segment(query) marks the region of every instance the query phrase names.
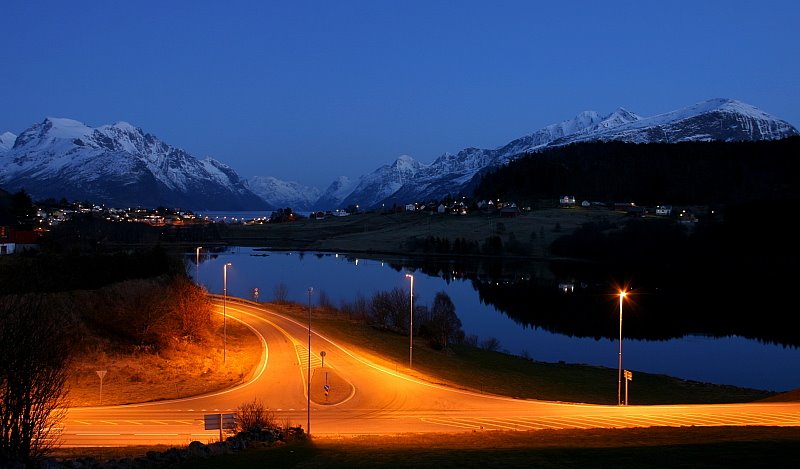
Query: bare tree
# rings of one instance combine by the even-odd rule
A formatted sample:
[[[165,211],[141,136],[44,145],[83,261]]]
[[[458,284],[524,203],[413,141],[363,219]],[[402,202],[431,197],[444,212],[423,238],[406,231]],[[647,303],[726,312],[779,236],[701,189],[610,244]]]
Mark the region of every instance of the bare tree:
[[[430,314],[429,327],[434,340],[443,348],[447,348],[448,344],[452,341],[457,341],[459,337],[463,337],[462,324],[455,311],[455,306],[447,293],[443,291],[436,293]]]
[[[238,431],[245,432],[256,432],[277,427],[274,414],[266,409],[262,401],[255,397],[252,401],[243,403],[236,409],[236,423]]]
[[[57,301],[38,295],[8,296],[0,298],[0,390],[0,468],[20,464],[31,467],[51,449],[58,445],[59,438],[57,428],[65,414],[67,367],[72,348],[71,319],[70,309]]]
[[[335,310],[336,308],[327,292],[321,289],[318,296],[318,304],[321,309],[328,310]]]
[[[273,292],[275,299],[275,303],[279,304],[283,304],[287,302],[288,298],[288,286],[283,282],[279,282],[281,283],[276,284],[273,290]]]
[[[408,294],[402,288],[395,288],[387,292],[377,292],[373,295],[370,314],[373,324],[401,332],[408,332],[408,318],[410,306]]]
[[[359,292],[354,301],[350,302],[343,299],[340,304],[340,311],[348,315],[348,319],[356,319],[367,320],[371,306],[370,301],[363,294]]]
[[[481,342],[481,347],[489,351],[495,351],[499,350],[500,346],[500,342],[496,337],[491,337],[486,339]]]

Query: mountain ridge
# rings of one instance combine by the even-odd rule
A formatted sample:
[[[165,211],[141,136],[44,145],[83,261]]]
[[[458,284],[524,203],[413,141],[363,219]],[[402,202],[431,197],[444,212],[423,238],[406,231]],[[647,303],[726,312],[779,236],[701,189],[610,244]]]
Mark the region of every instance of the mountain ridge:
[[[427,165],[421,163],[413,176],[400,182],[388,168],[392,165],[385,165],[365,176],[346,200],[351,203],[362,201],[362,207],[372,208],[461,194],[475,185],[474,179],[487,170],[499,167],[521,156],[545,149],[586,141],[617,141],[643,143],[722,140],[727,141],[772,140],[800,134],[793,126],[751,105],[728,98],[714,98],[673,111],[649,117],[642,117],[621,107],[603,117],[595,111],[583,111],[573,118],[547,126],[493,149],[466,148],[455,154],[445,153]],[[390,196],[380,197],[390,191]]]
[[[234,209],[239,210],[269,209],[268,204],[249,190],[244,182],[230,166],[211,158],[198,160],[185,151],[167,144],[143,130],[125,122],[97,127],[91,127],[72,119],[47,117],[41,123],[35,124],[17,136],[12,147],[0,153],[0,183],[8,190],[15,191],[24,188],[35,198],[64,197],[75,200],[90,200],[96,203],[118,206],[164,206],[210,210]]]
[[[10,132],[0,133],[0,184],[13,191],[24,187],[35,197],[65,197],[128,205],[167,205],[209,210],[265,210],[278,206],[304,210],[332,209],[353,206],[368,209],[469,193],[475,186],[483,173],[507,164],[522,156],[550,148],[588,141],[620,141],[633,143],[771,140],[800,135],[796,128],[752,105],[728,98],[714,98],[655,116],[643,117],[620,106],[606,116],[594,111],[582,111],[572,118],[546,126],[492,149],[469,147],[454,153],[445,152],[426,165],[405,154],[354,181],[342,175],[323,190],[268,176],[254,176],[245,181],[229,166],[211,158],[200,160],[124,121],[93,128],[72,119],[49,117],[16,136]]]

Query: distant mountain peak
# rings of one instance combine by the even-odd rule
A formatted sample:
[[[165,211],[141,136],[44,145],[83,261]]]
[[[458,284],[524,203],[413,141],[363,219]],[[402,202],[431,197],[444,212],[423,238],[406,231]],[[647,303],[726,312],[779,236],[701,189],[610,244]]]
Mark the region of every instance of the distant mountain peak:
[[[719,140],[765,140],[778,139],[799,134],[793,126],[751,105],[730,98],[714,98],[670,112],[645,118],[620,106],[605,117],[594,111],[582,111],[573,118],[549,125],[494,149],[466,148],[455,154],[445,153],[428,165],[416,163],[406,171],[400,171],[400,157],[394,164],[384,166],[360,179],[360,183],[345,201],[369,207],[390,203],[404,203],[442,197],[448,194],[454,195],[468,191],[478,175],[488,169],[502,165],[523,155],[534,153],[552,147],[587,141],[611,141],[615,140],[638,143]]]
[[[195,209],[212,209],[223,210],[268,208],[267,204],[248,189],[232,168],[214,160],[199,161],[183,150],[167,144],[126,122],[96,127],[90,127],[79,121],[67,118],[47,117],[40,123],[33,125],[17,137],[14,146],[5,152],[0,152],[0,184],[15,190],[24,188],[33,196],[39,198],[53,197],[92,201],[118,207],[137,205],[146,206],[168,206]]]
[[[310,210],[314,208],[314,204],[320,196],[320,191],[316,188],[305,186],[297,182],[291,181],[284,181],[271,176],[255,176],[247,180],[247,184],[253,192],[274,207],[287,207],[297,210]]]

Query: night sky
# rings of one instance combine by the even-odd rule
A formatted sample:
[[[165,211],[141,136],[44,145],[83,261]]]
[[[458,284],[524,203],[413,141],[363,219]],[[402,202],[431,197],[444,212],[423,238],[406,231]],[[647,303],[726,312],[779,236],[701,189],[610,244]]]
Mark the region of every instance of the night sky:
[[[323,188],[337,176],[357,177],[406,154],[427,164],[443,153],[470,147],[494,148],[549,124],[569,119],[585,109],[607,114],[620,106],[646,117],[718,97],[738,99],[800,126],[800,3],[793,1],[549,1],[327,1],[181,2],[5,1],[0,12],[0,48],[3,64],[0,76],[0,130],[18,134],[47,116],[71,118],[95,127],[124,120],[199,158],[211,156],[232,166],[242,177],[273,176]]]

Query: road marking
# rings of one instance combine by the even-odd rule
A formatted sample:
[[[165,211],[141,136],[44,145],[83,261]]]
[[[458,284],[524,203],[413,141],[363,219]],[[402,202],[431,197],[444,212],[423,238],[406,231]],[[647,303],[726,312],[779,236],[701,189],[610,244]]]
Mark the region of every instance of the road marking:
[[[76,433],[73,435],[78,436],[121,436],[121,434],[119,433]]]
[[[544,429],[545,427],[538,426],[534,422],[530,422],[525,420],[519,419],[508,419],[509,422],[512,422],[516,425],[527,428],[537,430]]]
[[[622,419],[610,417],[592,416],[585,416],[582,418],[589,420],[593,420],[599,422],[603,424],[603,428],[621,428],[630,425],[625,421],[620,420]]]
[[[159,425],[168,425],[168,423],[161,421],[154,420],[150,420],[148,421],[153,422]]]
[[[592,426],[588,426],[581,424],[573,423],[569,423],[572,418],[566,417],[555,417],[550,419],[549,419],[556,428],[574,428],[583,429],[596,428]]]
[[[484,428],[478,425],[463,424],[446,420],[436,419],[422,418],[421,420],[425,422],[430,423],[446,426],[459,428],[478,429]]]
[[[196,423],[197,422],[179,420],[175,420],[175,422],[186,425],[192,425]],[[200,421],[204,421],[202,420],[197,420]]]
[[[678,416],[669,416],[665,417],[647,414],[644,414],[635,418],[640,419],[646,422],[648,422],[650,426],[690,426],[694,424],[694,420],[688,419],[683,419]]]
[[[135,433],[132,435],[137,436],[177,436],[180,434],[176,433]]]
[[[122,421],[127,422],[136,425],[145,425],[142,423],[137,421],[129,420],[124,420]]]
[[[97,420],[100,422],[110,425],[118,425],[118,423],[110,421],[104,420]]]
[[[92,423],[90,422],[83,421],[79,420],[75,420],[73,421],[83,425],[92,425]]]
[[[501,421],[489,419],[482,419],[478,418],[473,420],[480,423],[484,426],[491,426],[511,430],[518,430],[518,426],[510,426],[507,421],[499,420]],[[496,422],[503,422],[499,423]]]

